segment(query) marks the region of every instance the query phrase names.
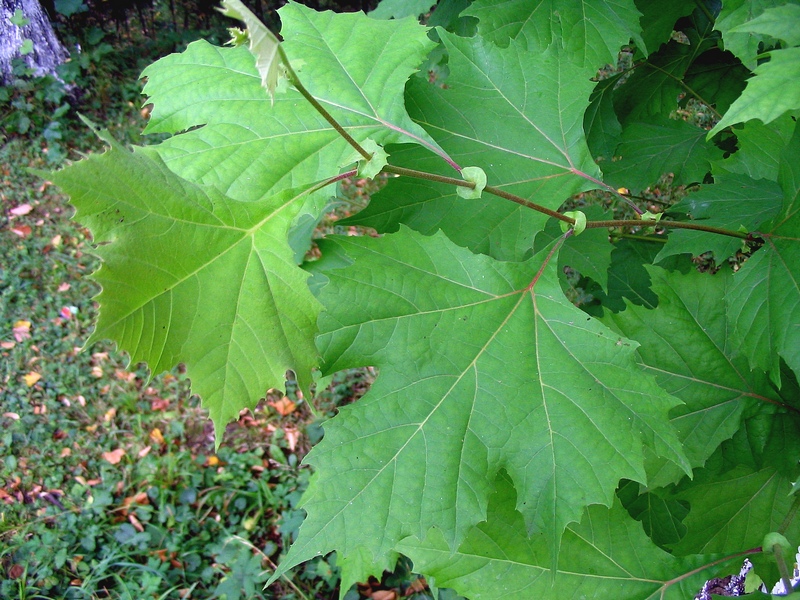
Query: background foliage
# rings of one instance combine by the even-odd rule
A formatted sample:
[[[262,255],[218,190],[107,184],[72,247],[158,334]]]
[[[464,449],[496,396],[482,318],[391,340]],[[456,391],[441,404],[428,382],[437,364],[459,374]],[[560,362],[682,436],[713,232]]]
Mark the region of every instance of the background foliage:
[[[148,67],[145,93],[154,106],[146,132],[170,135],[157,145],[126,150],[103,132],[112,149],[51,175],[77,206],[76,218],[92,230],[103,265],[95,277],[103,288],[96,339],[108,337],[159,372],[180,360],[216,421],[217,432],[291,370],[306,395],[318,365],[324,377],[344,368],[372,365],[381,372],[369,394],[325,424],[325,436],[308,457],[315,470],[302,504],[308,516],[272,581],[299,563],[336,550],[345,588],[395,564],[399,552],[412,558],[415,569],[466,596],[499,597],[522,593],[554,598],[577,589],[630,598],[686,598],[720,568],[736,571],[743,555],[752,553],[758,575],[772,583],[785,560],[763,536],[777,530],[796,544],[798,372],[800,135],[796,127],[796,38],[783,24],[794,3],[679,3],[505,2],[442,2],[421,26],[416,3],[409,18],[385,21],[359,14],[320,13],[292,3],[280,10],[283,40],[276,55],[288,81],[273,98],[263,88],[255,57],[244,47],[220,48],[201,41]],[[327,237],[301,265],[334,183],[372,166],[378,145],[388,151],[387,184],[350,223],[371,227],[381,236]],[[475,165],[489,180],[482,194],[475,186]]]

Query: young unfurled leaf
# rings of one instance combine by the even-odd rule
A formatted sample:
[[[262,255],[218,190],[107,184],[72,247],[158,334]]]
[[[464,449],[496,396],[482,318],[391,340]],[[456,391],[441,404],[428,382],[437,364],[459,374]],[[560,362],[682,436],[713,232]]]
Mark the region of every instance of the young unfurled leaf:
[[[243,21],[246,25],[249,41],[249,48],[256,60],[256,67],[261,77],[261,84],[268,92],[273,102],[281,71],[281,61],[279,53],[280,40],[239,0],[222,0],[222,6],[221,11],[227,16]]]
[[[348,158],[344,160],[341,166],[345,167],[355,162],[358,166],[358,175],[361,177],[372,178],[376,177],[387,163],[388,154],[381,145],[371,139],[367,139],[360,143],[362,147],[373,156],[368,160],[364,159],[360,153],[354,150]]]

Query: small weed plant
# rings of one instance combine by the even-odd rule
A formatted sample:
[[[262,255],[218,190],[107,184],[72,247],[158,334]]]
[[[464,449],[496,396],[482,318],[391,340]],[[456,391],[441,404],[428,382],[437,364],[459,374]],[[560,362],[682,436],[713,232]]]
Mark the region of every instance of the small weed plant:
[[[146,132],[171,136],[155,145],[128,150],[99,130],[111,149],[48,176],[72,196],[77,220],[90,229],[103,265],[94,276],[102,287],[94,340],[110,339],[158,374],[182,361],[221,438],[226,424],[292,373],[305,396],[319,379],[351,367],[371,365],[380,373],[368,394],[325,424],[325,436],[307,458],[315,470],[302,504],[307,518],[270,582],[307,560],[336,551],[345,590],[409,556],[417,572],[469,598],[691,598],[709,578],[738,572],[746,556],[767,585],[793,586],[789,565],[800,537],[797,488],[800,429],[800,134],[797,130],[800,13],[795,2],[679,2],[493,1],[383,2],[373,15],[320,13],[291,2],[281,9],[281,42],[236,0],[223,0],[224,11],[246,23],[229,48],[199,42],[146,68],[146,95],[153,108]],[[309,249],[336,182],[383,173],[388,183],[343,224],[374,228],[378,236],[326,236]]]

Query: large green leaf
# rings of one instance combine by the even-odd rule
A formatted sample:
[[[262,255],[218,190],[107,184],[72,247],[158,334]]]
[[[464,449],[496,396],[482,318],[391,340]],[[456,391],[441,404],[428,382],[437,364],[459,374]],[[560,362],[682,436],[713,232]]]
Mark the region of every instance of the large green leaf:
[[[145,93],[154,106],[146,132],[180,133],[156,147],[171,170],[192,181],[215,186],[231,198],[253,201],[284,187],[297,187],[335,175],[354,151],[296,90],[290,89],[277,95],[273,106],[261,83],[252,55],[244,48],[219,48],[197,41],[180,54],[170,55],[147,68]],[[417,141],[435,149],[435,143],[407,116],[401,94],[406,81],[433,46],[426,29],[413,20],[379,21],[360,14],[318,13],[293,2],[279,11],[284,25],[284,47],[291,61],[302,64],[300,77],[306,87],[358,142],[371,138],[377,142]],[[381,61],[362,61],[363,52],[380,53]]]
[[[597,598],[621,600],[685,600],[693,597],[711,575],[702,566],[716,566],[715,556],[677,558],[656,547],[644,533],[640,524],[631,519],[617,501],[611,508],[591,506],[579,524],[571,525],[565,532],[557,567],[554,571],[547,539],[540,535],[528,539],[524,532],[524,523],[520,514],[514,510],[513,491],[506,482],[490,504],[488,519],[473,530],[455,554],[437,529],[431,530],[424,541],[408,537],[398,548],[413,560],[415,568],[441,585],[473,598],[489,599],[528,598],[540,600],[561,600],[565,598]]]
[[[232,200],[214,189],[190,183],[171,172],[154,152],[143,148],[132,153],[115,145],[107,152],[48,176],[68,193],[77,209],[77,219],[91,230],[103,265],[94,277],[103,288],[99,297],[100,315],[91,340],[112,339],[136,362],[146,361],[155,374],[184,361],[193,386],[214,419],[218,442],[227,422],[238,417],[241,408],[254,406],[270,387],[283,387],[287,368],[295,371],[302,386],[307,389],[318,356],[313,341],[319,307],[306,285],[307,274],[297,267],[286,236],[307,191],[285,191],[252,203]]]
[[[676,0],[668,2],[654,2],[650,0],[637,0],[636,4],[637,8],[642,14],[640,21],[642,29],[642,36],[646,52],[651,54],[659,50],[661,45],[668,42],[679,18],[690,14],[697,6],[693,0]]]
[[[619,143],[622,131],[622,127],[614,109],[614,89],[622,76],[618,75],[598,82],[590,98],[590,104],[585,113],[584,120],[584,127],[587,139],[587,143],[595,159],[611,160],[614,151]]]
[[[721,443],[732,436],[739,429],[742,415],[764,405],[780,401],[763,372],[752,371],[730,336],[731,324],[719,309],[734,286],[731,273],[723,270],[713,276],[692,271],[683,274],[649,266],[653,290],[659,297],[658,307],[651,309],[632,305],[622,312],[609,315],[604,319],[624,335],[639,343],[638,353],[645,371],[655,376],[660,386],[684,402],[670,412],[670,416],[693,468],[702,466]],[[681,472],[659,458],[648,461],[649,484],[662,487],[678,480]]]
[[[796,374],[800,374],[800,297],[800,130],[796,130],[793,138],[781,155],[779,183],[783,191],[783,205],[778,215],[762,229],[764,246],[749,259],[735,275],[737,285],[726,298],[729,317],[734,324],[734,338],[750,362],[751,367],[768,371],[776,384],[780,384],[780,356]]]
[[[656,183],[661,175],[668,173],[674,174],[673,182],[677,185],[703,181],[704,175],[711,171],[711,161],[722,156],[721,152],[706,140],[706,131],[681,120],[661,119],[652,119],[646,122],[635,122],[625,126],[621,138],[621,142],[615,151],[615,161],[603,163],[604,179],[616,187],[625,187],[634,190],[641,190]]]
[[[504,50],[476,38],[464,39],[442,31],[441,36],[448,50],[450,73],[445,90],[416,78],[408,84],[407,99],[409,112],[461,166],[477,165],[486,172],[490,184],[556,210],[570,195],[597,185],[598,170],[587,149],[582,121],[593,85],[579,69],[554,48],[542,55],[529,53],[513,42]],[[386,231],[395,231],[400,223],[422,228],[426,234],[440,228],[458,243],[502,259],[520,260],[526,257],[537,231],[543,227],[547,216],[484,193],[481,199],[471,201],[458,198],[453,187],[429,181],[390,180],[385,190],[373,198],[370,207],[354,221]],[[395,164],[453,176],[453,171],[425,150],[411,150],[393,158]]]
[[[347,268],[324,271],[330,281],[319,296],[326,307],[318,340],[328,372],[368,363],[379,368],[380,375],[367,396],[326,424],[326,436],[307,459],[317,470],[304,504],[309,516],[281,569],[336,548],[339,556],[366,555],[377,561],[407,535],[423,536],[432,525],[439,528],[453,551],[457,549],[469,529],[485,518],[486,503],[498,470],[505,468],[521,492],[517,505],[530,528],[543,533],[556,553],[564,527],[579,519],[587,503],[610,504],[620,476],[643,481],[643,445],[683,466],[685,462],[667,419],[667,411],[676,404],[634,361],[634,344],[615,334],[567,302],[559,287],[552,245],[522,264],[498,262],[454,245],[441,234],[428,238],[405,229],[380,239],[344,238],[336,242],[354,262]]]
[[[586,68],[587,77],[593,76],[597,70],[608,64],[616,65],[620,47],[633,39],[641,40],[640,14],[632,0],[569,0],[565,1],[545,0],[476,0],[464,13],[479,18],[479,35],[496,44],[506,47],[510,40],[518,40],[529,52],[542,53],[553,45],[562,47],[577,63]]]
[[[749,80],[743,93],[731,106],[708,135],[712,136],[726,127],[753,119],[758,119],[767,124],[789,111],[800,109],[800,86],[796,85],[800,77],[800,48],[790,48],[771,52],[769,61],[758,66],[754,71],[754,77]]]
[[[733,439],[725,443],[709,463],[709,467],[696,472],[693,482],[685,481],[671,496],[689,503],[690,511],[684,522],[688,533],[672,549],[679,555],[722,550],[732,552],[758,547],[767,533],[781,529],[790,540],[800,538],[800,521],[796,519],[786,520],[796,499],[789,493],[799,473],[797,462],[800,419],[780,412],[775,414],[764,414],[748,422]]]
[[[755,180],[743,175],[720,175],[713,185],[702,186],[699,191],[693,192],[669,209],[669,213],[688,214],[699,224],[734,231],[755,231],[760,225],[774,216],[781,207],[783,194],[777,183],[767,180]],[[655,262],[672,255],[688,253],[696,256],[708,251],[712,252],[718,264],[733,255],[741,248],[742,240],[738,238],[711,234],[699,230],[676,229],[670,233],[667,243],[657,257]]]

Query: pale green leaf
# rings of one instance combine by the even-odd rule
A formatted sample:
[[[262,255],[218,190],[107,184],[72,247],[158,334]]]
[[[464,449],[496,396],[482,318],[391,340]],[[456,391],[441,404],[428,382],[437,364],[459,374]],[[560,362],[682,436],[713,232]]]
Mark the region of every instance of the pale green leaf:
[[[217,187],[232,199],[256,200],[281,188],[303,186],[334,175],[353,150],[295,89],[277,96],[273,107],[262,88],[252,55],[244,48],[216,48],[202,41],[190,45],[185,52],[161,59],[144,71],[148,80],[144,90],[154,107],[146,132],[181,133],[156,146],[159,153],[172,170],[189,180]],[[318,13],[294,3],[284,6],[280,11],[285,33],[284,48],[291,60],[305,63],[299,75],[304,84],[358,142],[371,138],[381,145],[402,140],[419,142],[435,149],[436,145],[406,114],[401,95],[406,81],[433,46],[424,27],[410,20],[380,21],[358,14]],[[363,52],[380,53],[381,61],[362,61]]]
[[[268,92],[273,101],[281,72],[281,60],[279,54],[279,40],[240,0],[222,0],[222,11],[225,15],[244,22],[247,28],[249,40],[249,48],[255,59],[255,66],[261,77],[261,84]]]
[[[780,154],[789,142],[794,132],[796,121],[791,114],[786,114],[767,125],[757,120],[748,121],[742,126],[733,130],[736,134],[738,150],[724,160],[717,161],[712,165],[712,170],[715,174],[725,172],[737,173],[747,175],[753,179],[768,179],[777,182],[780,158]]]
[[[693,271],[683,274],[648,265],[653,290],[659,297],[658,307],[651,309],[632,305],[620,313],[607,315],[604,319],[622,334],[640,344],[637,351],[645,372],[654,375],[660,386],[685,403],[671,410],[670,416],[693,468],[702,466],[723,441],[733,436],[740,426],[742,415],[759,407],[770,406],[779,399],[763,372],[752,371],[729,334],[733,326],[720,309],[733,288],[731,272],[722,270],[713,276]],[[648,473],[651,485],[662,486],[677,481],[682,473],[663,460],[654,458],[648,461]]]
[[[624,128],[620,144],[614,152],[614,161],[602,163],[606,181],[615,187],[623,187],[638,191],[656,183],[661,175],[668,173],[674,174],[673,184],[685,184],[703,181],[704,177],[711,169],[711,161],[722,156],[722,152],[706,140],[706,131],[681,120],[672,120],[657,117],[646,122],[631,123]]]
[[[490,504],[488,519],[473,530],[457,552],[453,553],[439,531],[432,529],[424,541],[410,537],[400,543],[400,550],[413,560],[415,569],[434,579],[438,585],[449,587],[468,597],[494,600],[520,599],[555,600],[589,598],[627,600],[685,600],[694,596],[714,571],[703,571],[703,565],[713,566],[715,555],[677,558],[655,546],[642,530],[641,525],[629,517],[617,500],[611,508],[591,506],[579,524],[571,525],[564,534],[557,568],[553,572],[548,541],[540,535],[527,539],[522,518],[514,509],[513,495],[505,484]]]
[[[764,246],[745,262],[735,275],[737,285],[726,298],[729,317],[735,324],[734,337],[749,360],[751,367],[768,371],[776,385],[780,385],[780,358],[784,359],[795,374],[800,374],[800,266],[800,131],[796,131],[794,137],[782,154],[779,172],[779,183],[783,191],[783,205],[779,214],[761,229]]]
[[[407,17],[412,17],[415,19],[421,15],[429,12],[436,3],[436,0],[381,0],[376,8],[369,13],[369,16],[379,19],[399,19]]]
[[[735,33],[742,33],[747,34],[754,33],[778,39],[790,46],[800,46],[800,29],[798,25],[800,21],[800,5],[790,2],[783,5],[767,8],[757,17],[733,27],[728,30],[728,35]]]
[[[731,52],[736,56],[750,69],[754,69],[757,64],[757,56],[761,50],[760,45],[768,41],[768,36],[756,35],[746,30],[738,32],[732,30],[742,27],[760,15],[767,9],[778,7],[787,4],[786,0],[726,0],[723,4],[715,23],[715,28],[722,33],[725,49]]]
[[[504,0],[500,2],[492,0],[476,0],[464,13],[479,18],[478,32],[481,36],[501,46],[507,46],[510,40],[517,40],[521,46],[534,53],[541,53],[553,46],[560,46],[578,64],[586,68],[587,77],[593,76],[597,70],[608,64],[616,65],[619,49],[633,39],[640,40],[639,12],[632,0]]]
[[[238,417],[241,408],[254,406],[270,387],[284,387],[286,370],[294,370],[303,389],[309,389],[311,369],[318,363],[313,340],[319,306],[306,287],[307,274],[296,266],[286,235],[303,202],[303,192],[287,192],[255,202],[234,201],[215,190],[187,182],[172,173],[152,151],[141,149],[133,153],[116,146],[109,151],[48,176],[68,193],[77,209],[77,219],[91,230],[103,265],[94,277],[103,289],[98,298],[101,313],[91,340],[111,339],[130,354],[132,362],[146,361],[155,374],[171,368],[179,362],[185,363],[195,392],[201,396],[214,421],[218,443],[227,422]]]
[[[330,282],[319,296],[325,306],[318,340],[327,372],[370,363],[381,371],[370,392],[355,405],[344,409],[326,425],[326,436],[307,459],[317,471],[303,505],[309,514],[281,570],[335,548],[343,558],[365,547],[379,561],[405,535],[423,536],[431,525],[439,528],[454,551],[470,528],[485,518],[486,503],[498,470],[506,469],[520,491],[518,505],[529,528],[542,532],[555,552],[566,524],[579,519],[587,503],[610,504],[620,476],[642,481],[643,445],[683,466],[683,456],[666,421],[668,410],[676,404],[634,361],[635,345],[605,328],[566,301],[560,289],[552,246],[523,263],[501,263],[453,245],[441,233],[428,238],[401,228],[401,232],[379,238],[343,238],[336,241],[353,261],[353,266],[323,272]]]
[[[800,109],[800,86],[796,85],[800,77],[800,47],[771,51],[769,61],[755,68],[754,77],[749,80],[743,93],[731,106],[721,119],[709,133],[709,138],[726,127],[753,119],[758,119],[767,124],[789,111]]]
[[[701,225],[720,228],[736,232],[742,231],[751,232],[756,230],[761,224],[775,216],[781,207],[783,194],[777,183],[767,180],[755,180],[743,175],[722,175],[717,177],[715,184],[702,186],[698,191],[694,191],[669,209],[670,214],[689,214],[691,219]],[[672,255],[687,253],[697,256],[711,250],[718,264],[733,255],[742,247],[741,238],[718,235],[696,230],[675,229],[670,232],[666,245],[656,258],[656,262]]]

